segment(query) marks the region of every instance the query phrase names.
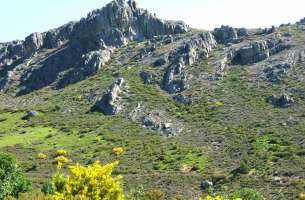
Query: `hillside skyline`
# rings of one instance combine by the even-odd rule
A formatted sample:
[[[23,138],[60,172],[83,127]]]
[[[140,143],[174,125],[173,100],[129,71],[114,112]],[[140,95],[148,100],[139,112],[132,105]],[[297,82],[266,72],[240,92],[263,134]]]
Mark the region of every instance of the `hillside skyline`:
[[[284,23],[294,23],[304,17],[302,10],[304,6],[304,2],[296,0],[291,0],[289,4],[283,0],[278,1],[274,0],[266,1],[260,0],[253,2],[249,1],[235,0],[234,3],[222,0],[191,0],[186,3],[182,1],[167,0],[166,2],[159,0],[154,1],[138,0],[139,6],[148,10],[163,19],[170,20],[181,20],[195,28],[202,29],[211,30],[222,25],[229,25],[234,27],[257,28],[262,28],[269,27],[273,25],[278,26]],[[22,40],[28,35],[34,32],[43,32],[53,28],[56,28],[70,21],[77,21],[86,16],[91,11],[102,7],[111,1],[109,0],[92,0],[89,2],[67,0],[63,2],[56,0],[42,3],[37,0],[21,1],[14,0],[3,2],[3,7],[8,8],[14,8],[14,12],[10,9],[5,9],[0,14],[1,19],[7,19],[0,22],[1,27],[6,31],[0,33],[0,42],[5,42],[15,40]]]

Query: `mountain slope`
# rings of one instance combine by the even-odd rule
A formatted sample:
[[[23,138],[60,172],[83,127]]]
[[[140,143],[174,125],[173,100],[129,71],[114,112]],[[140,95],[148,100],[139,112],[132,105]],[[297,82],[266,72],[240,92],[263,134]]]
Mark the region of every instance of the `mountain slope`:
[[[89,14],[86,18],[44,33],[36,33],[21,41],[0,44],[0,79],[2,91],[0,109],[0,146],[1,150],[15,153],[21,161],[24,168],[37,186],[41,185],[46,177],[50,177],[54,168],[52,161],[40,161],[34,158],[41,151],[51,156],[55,149],[63,148],[69,151],[74,161],[86,164],[98,159],[105,163],[119,158],[121,164],[117,173],[123,174],[127,189],[144,186],[145,190],[160,189],[167,197],[182,196],[187,199],[208,191],[201,187],[205,181],[212,181],[214,192],[230,192],[243,187],[255,188],[268,199],[293,199],[305,188],[304,157],[305,123],[305,34],[304,22],[268,29],[247,29],[223,26],[213,31],[194,30],[181,22],[170,22],[161,20],[139,8],[134,1],[117,0]],[[124,155],[116,156],[111,153],[112,147],[122,146],[127,150]],[[23,119],[30,110],[37,111],[38,115]]]

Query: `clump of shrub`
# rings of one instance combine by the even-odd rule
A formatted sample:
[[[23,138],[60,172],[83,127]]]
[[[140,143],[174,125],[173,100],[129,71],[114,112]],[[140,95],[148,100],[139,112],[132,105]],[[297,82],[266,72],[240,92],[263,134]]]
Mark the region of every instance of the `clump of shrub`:
[[[233,198],[229,199],[222,196],[221,195],[213,196],[208,195],[205,199],[204,199],[200,197],[199,196],[198,200],[242,200],[242,198],[236,197],[238,198]]]
[[[37,156],[37,158],[43,160],[47,158],[47,155],[43,153],[39,153]]]
[[[63,149],[60,149],[56,151],[56,157],[63,156],[67,156],[68,154],[68,152],[67,151]]]
[[[110,163],[103,166],[98,162],[95,162],[95,163],[86,167],[79,165],[70,166],[69,169],[68,175],[64,175],[59,172],[55,175],[52,181],[55,193],[52,195],[53,199],[58,200],[73,200],[77,199],[88,200],[124,200],[124,193],[120,182],[121,178],[120,176],[113,177],[112,173],[114,169],[118,164],[118,162]]]
[[[238,197],[228,198],[225,197],[220,195],[214,196],[209,195],[204,199],[200,197],[199,196],[198,200],[243,200],[243,199]],[[244,199],[247,200],[249,199]]]
[[[17,197],[19,193],[26,192],[30,190],[31,189],[31,185],[29,180],[23,175],[22,171],[18,165],[14,156],[10,154],[4,153],[0,153],[0,200],[3,200],[9,196],[16,197]]]
[[[124,153],[124,149],[121,147],[115,147],[117,148],[113,148],[112,151],[114,154],[119,155],[123,154]]]
[[[234,191],[233,198],[237,198],[237,197],[241,198],[245,200],[264,200],[264,198],[260,193],[253,189],[248,188],[244,188],[239,190],[235,192]]]
[[[153,200],[159,200],[163,199],[165,195],[164,192],[160,191],[162,190],[154,189],[156,190],[150,190],[152,191],[145,192],[145,195],[146,199]]]
[[[34,192],[32,193],[20,193],[18,197],[18,200],[53,200],[52,198],[45,195],[44,193],[40,192]],[[9,197],[5,200],[17,200],[17,199],[13,197]]]
[[[64,156],[59,156],[55,158],[55,162],[58,164],[65,164],[69,162],[70,160]]]

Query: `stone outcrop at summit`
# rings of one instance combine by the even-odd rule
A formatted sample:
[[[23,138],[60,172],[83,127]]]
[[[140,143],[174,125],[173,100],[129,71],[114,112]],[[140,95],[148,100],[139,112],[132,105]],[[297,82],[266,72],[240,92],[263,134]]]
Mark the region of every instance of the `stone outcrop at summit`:
[[[72,22],[58,28],[42,33],[34,33],[29,36],[23,41],[17,41],[0,44],[0,73],[4,75],[0,79],[0,90],[7,90],[7,84],[10,79],[8,74],[19,73],[14,76],[19,78],[14,82],[19,85],[17,93],[20,95],[51,85],[61,88],[68,84],[83,80],[95,74],[98,69],[109,61],[112,50],[125,45],[132,41],[140,41],[160,35],[168,35],[185,33],[189,30],[188,26],[182,22],[178,21],[168,21],[162,20],[151,14],[147,10],[139,8],[136,2],[132,0],[125,2],[125,0],[114,0],[103,8],[89,13],[87,17],[82,19],[78,22]],[[29,60],[28,64],[33,66],[28,70],[28,66],[20,68],[17,73],[13,70],[26,60]],[[40,60],[35,64],[34,60]]]

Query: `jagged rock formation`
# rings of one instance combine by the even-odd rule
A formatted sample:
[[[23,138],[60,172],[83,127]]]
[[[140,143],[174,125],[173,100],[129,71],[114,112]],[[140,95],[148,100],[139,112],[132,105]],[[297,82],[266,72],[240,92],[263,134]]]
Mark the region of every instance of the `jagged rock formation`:
[[[75,23],[71,22],[56,29],[55,29],[42,33],[33,33],[26,37],[24,41],[16,41],[0,44],[0,67],[8,65],[11,65],[21,59],[25,59],[29,57],[42,48],[52,49],[53,48],[57,48],[64,44],[69,38],[72,32]]]
[[[161,35],[167,35],[184,33],[188,31],[189,27],[182,22],[164,21],[151,14],[146,10],[138,8],[137,4],[131,0],[126,3],[124,0],[114,0],[103,8],[89,13],[87,17],[82,19],[78,22],[72,22],[61,27],[44,33],[34,33],[29,36],[23,41],[17,41],[1,44],[0,49],[0,65],[1,75],[0,85],[2,90],[6,90],[8,85],[9,78],[9,74],[23,62],[27,59],[34,60],[36,57],[39,62],[28,64],[33,65],[31,69],[21,68],[18,73],[17,80],[14,80],[19,87],[18,95],[25,94],[52,84],[58,88],[62,88],[66,85],[85,79],[92,75],[110,59],[110,53],[113,48],[117,48],[127,44],[131,41],[135,40],[139,41]]]
[[[228,26],[222,26],[219,28],[215,28],[213,32],[213,36],[214,35],[217,42],[221,44],[234,43],[239,42],[241,38],[249,35],[248,31],[244,28],[240,28],[238,29]]]
[[[183,91],[187,88],[185,81],[185,74],[182,72],[185,67],[193,64],[200,59],[208,58],[209,54],[216,45],[216,42],[213,36],[210,32],[204,32],[195,35],[185,42],[179,47],[169,54],[169,60],[170,64],[168,67],[164,75],[161,87],[170,93],[175,93]]]
[[[236,50],[233,54],[234,54],[233,59],[233,63],[243,65],[251,64],[264,60],[272,55],[277,53],[285,49],[289,48],[289,44],[288,46],[279,39],[274,37],[266,40],[256,41],[246,46],[244,46]]]
[[[98,100],[93,108],[93,110],[95,110],[100,111],[106,115],[113,115],[117,114],[122,110],[122,106],[120,103],[120,98],[119,96],[122,91],[122,87],[124,83],[125,80],[122,78],[117,79],[102,97],[100,100]]]

